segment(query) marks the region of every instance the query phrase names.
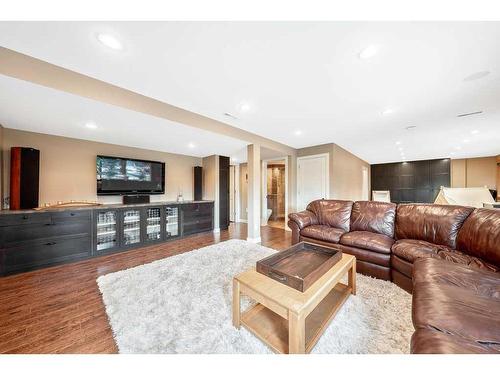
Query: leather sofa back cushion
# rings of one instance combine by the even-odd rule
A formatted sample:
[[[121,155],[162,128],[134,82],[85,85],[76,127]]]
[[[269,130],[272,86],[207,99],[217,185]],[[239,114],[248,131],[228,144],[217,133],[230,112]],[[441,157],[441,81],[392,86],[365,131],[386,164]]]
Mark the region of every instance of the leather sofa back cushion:
[[[350,222],[350,231],[366,231],[385,235],[389,237],[394,237],[394,227],[396,211],[396,204],[392,203],[371,201],[358,201],[353,204]]]
[[[457,239],[457,249],[467,254],[487,260],[497,266],[500,266],[500,210],[479,208],[473,211],[464,223],[459,232]]]
[[[320,200],[316,200],[312,202],[307,206],[307,210],[314,212],[318,219],[319,225],[327,225],[332,227],[341,229],[345,231],[349,231],[349,226],[352,207],[353,203],[352,201],[338,200],[326,200],[322,199]]]
[[[470,207],[447,205],[425,204],[400,204],[397,208],[395,234],[397,239],[413,239],[426,241],[434,244],[447,246],[453,249],[456,249],[456,240],[458,232],[464,222],[474,209]]]

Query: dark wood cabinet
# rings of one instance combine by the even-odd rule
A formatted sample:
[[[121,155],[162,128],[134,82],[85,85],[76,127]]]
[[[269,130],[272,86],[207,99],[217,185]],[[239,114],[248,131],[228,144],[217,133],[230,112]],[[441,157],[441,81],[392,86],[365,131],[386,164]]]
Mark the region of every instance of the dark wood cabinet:
[[[92,240],[91,211],[87,210],[81,211],[67,211],[63,212],[4,215],[0,216],[0,274],[7,274],[25,271],[49,265],[82,259],[92,256]]]
[[[6,275],[116,252],[169,240],[186,235],[213,230],[214,205],[212,201],[203,202],[172,204],[125,205],[117,208],[98,208],[74,210],[63,210],[51,212],[4,213],[0,215],[0,275]]]

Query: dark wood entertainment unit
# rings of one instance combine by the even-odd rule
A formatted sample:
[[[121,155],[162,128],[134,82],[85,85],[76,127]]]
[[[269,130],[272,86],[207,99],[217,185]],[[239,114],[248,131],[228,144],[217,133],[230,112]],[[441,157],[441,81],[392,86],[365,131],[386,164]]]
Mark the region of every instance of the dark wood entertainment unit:
[[[79,208],[57,209],[42,211],[29,210],[13,211],[0,211],[0,275],[2,276],[74,261],[149,245],[201,232],[213,230],[214,224],[214,201],[187,201],[185,202],[154,202],[146,204],[118,204]]]

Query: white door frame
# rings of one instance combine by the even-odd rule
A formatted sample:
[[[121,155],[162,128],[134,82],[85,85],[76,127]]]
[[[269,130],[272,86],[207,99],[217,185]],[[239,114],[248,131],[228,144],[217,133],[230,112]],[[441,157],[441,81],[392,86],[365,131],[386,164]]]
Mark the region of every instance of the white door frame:
[[[267,224],[267,166],[269,161],[284,161],[285,169],[285,219],[284,230],[290,230],[286,224],[288,216],[288,193],[289,189],[288,172],[288,156],[280,157],[266,159],[262,160],[262,174],[261,203],[261,225],[266,226]]]
[[[297,191],[296,199],[297,205],[298,206],[300,201],[299,197],[300,193],[299,186],[299,175],[298,170],[300,162],[300,160],[303,160],[317,158],[322,157],[325,159],[326,163],[326,175],[325,182],[326,186],[325,187],[326,197],[324,198],[329,199],[330,197],[330,187],[329,166],[329,162],[330,154],[328,153],[320,153],[322,154],[309,155],[305,156],[297,157],[297,177],[296,181]]]

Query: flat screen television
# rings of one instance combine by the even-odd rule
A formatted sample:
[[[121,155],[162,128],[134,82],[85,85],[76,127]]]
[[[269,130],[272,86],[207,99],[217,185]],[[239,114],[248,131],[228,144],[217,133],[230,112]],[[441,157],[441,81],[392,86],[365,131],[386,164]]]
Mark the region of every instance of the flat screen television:
[[[160,162],[98,155],[96,163],[97,171],[97,195],[141,195],[164,194],[165,190],[165,163]]]

